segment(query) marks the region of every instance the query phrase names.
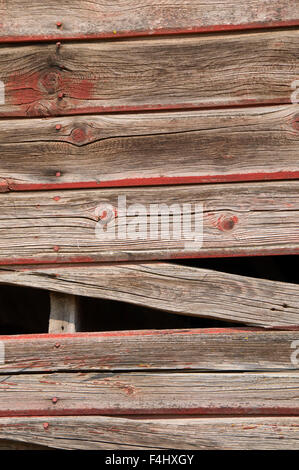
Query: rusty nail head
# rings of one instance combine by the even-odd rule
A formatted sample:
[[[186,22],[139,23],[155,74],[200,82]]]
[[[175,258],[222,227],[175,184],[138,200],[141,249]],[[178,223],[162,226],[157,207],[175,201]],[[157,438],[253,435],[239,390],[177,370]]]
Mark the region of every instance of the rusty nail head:
[[[55,405],[57,403],[58,399],[59,398],[55,397],[53,399],[52,397],[52,401]]]
[[[60,130],[62,126],[60,125],[62,124],[57,124],[56,126],[56,130]]]
[[[60,28],[62,26],[62,22],[58,21],[59,22],[56,22],[57,27]]]
[[[57,348],[61,347],[60,346],[60,343],[56,343],[55,346]]]
[[[49,422],[48,424],[47,422],[43,424],[43,426],[45,430],[49,428]]]

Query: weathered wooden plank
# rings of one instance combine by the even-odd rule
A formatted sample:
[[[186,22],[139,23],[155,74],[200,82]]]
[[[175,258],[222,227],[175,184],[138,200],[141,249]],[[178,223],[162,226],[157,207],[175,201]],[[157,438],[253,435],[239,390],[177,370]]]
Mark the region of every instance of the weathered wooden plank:
[[[299,30],[288,30],[278,32],[190,37],[111,42],[79,42],[63,44],[59,49],[55,44],[45,44],[10,47],[1,47],[0,52],[0,78],[5,84],[5,104],[0,107],[0,116],[44,116],[132,110],[214,107],[257,104],[284,104],[291,103],[292,85],[299,75]]]
[[[19,271],[4,269],[0,269],[0,283],[39,288],[68,294],[122,301],[178,314],[191,315],[266,327],[286,327],[299,324],[299,290],[297,285],[288,283],[253,278],[214,271],[206,269],[189,267],[172,264],[153,262],[155,263],[123,264],[80,266],[73,266],[38,268],[29,268]]]
[[[299,415],[299,372],[250,373],[197,373],[193,372],[169,373],[134,372],[130,373],[61,373],[2,375],[0,383],[0,416],[40,416],[63,415],[89,415],[106,414],[111,415],[152,414],[235,415],[253,414],[258,415]]]
[[[173,370],[182,369],[241,371],[255,371],[291,370],[299,368],[299,360],[297,352],[299,348],[299,331],[264,331],[244,328],[218,329],[208,329],[145,331],[135,331],[49,335],[1,336],[0,339],[5,349],[5,362],[0,365],[0,373],[33,372],[79,370],[109,370],[113,371],[128,370],[143,370],[147,371],[161,369]]]
[[[80,324],[80,311],[78,297],[75,295],[63,294],[65,293],[50,292],[50,306],[51,304],[49,323],[49,334],[70,333],[75,333],[76,331],[80,331],[79,322]]]
[[[245,183],[134,188],[121,189],[45,191],[30,193],[9,193],[0,195],[0,264],[83,263],[102,261],[117,261],[218,256],[233,256],[298,253],[299,243],[298,218],[299,204],[299,181],[281,182]]]
[[[214,31],[299,25],[299,13],[297,0],[279,0],[265,1],[258,4],[253,0],[224,0],[219,3],[212,1],[202,4],[195,0],[160,1],[156,0],[128,0],[124,1],[116,0],[112,3],[106,0],[95,0],[91,1],[77,0],[60,2],[52,0],[45,3],[40,0],[32,2],[18,0],[11,0],[7,2],[0,2],[1,25],[0,36],[0,41],[15,41],[96,38],[116,37],[161,34],[184,33]]]
[[[101,416],[83,416],[73,417],[56,417],[0,418],[0,447],[2,439],[8,439],[19,445],[40,445],[58,449],[105,450],[130,450],[139,449],[146,450],[155,449],[210,450],[214,449],[231,450],[272,450],[283,449],[294,450],[299,449],[299,417],[251,417],[183,418],[128,418]]]
[[[255,180],[299,178],[299,105],[294,104],[286,106],[182,112],[70,117],[32,120],[24,119],[0,121],[0,191],[86,187],[124,186],[178,183],[221,182]]]

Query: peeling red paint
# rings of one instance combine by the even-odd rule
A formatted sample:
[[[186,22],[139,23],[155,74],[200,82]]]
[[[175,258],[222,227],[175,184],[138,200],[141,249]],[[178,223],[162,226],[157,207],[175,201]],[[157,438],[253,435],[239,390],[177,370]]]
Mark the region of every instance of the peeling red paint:
[[[128,178],[114,180],[98,181],[66,182],[52,183],[22,183],[9,179],[0,183],[0,192],[17,191],[49,190],[64,189],[76,189],[122,187],[150,186],[186,184],[209,183],[239,182],[246,181],[259,181],[299,179],[299,171],[289,171],[284,170],[275,172],[258,172],[229,174],[186,176],[175,176]],[[62,172],[56,172],[56,177],[60,177]]]
[[[61,27],[63,26],[61,22],[56,23],[57,30],[50,34],[23,35],[15,36],[2,34],[0,38],[0,43],[11,42],[20,42],[51,41],[64,40],[64,41],[111,38],[138,37],[146,36],[184,34],[205,33],[213,33],[225,31],[238,31],[242,30],[274,28],[299,26],[299,19],[280,21],[281,20],[272,21],[267,21],[251,22],[240,24],[223,24],[203,25],[186,28],[185,27],[177,28],[159,28],[139,30],[140,31],[125,30],[101,31],[93,33],[83,33],[73,34],[67,32],[63,33]]]

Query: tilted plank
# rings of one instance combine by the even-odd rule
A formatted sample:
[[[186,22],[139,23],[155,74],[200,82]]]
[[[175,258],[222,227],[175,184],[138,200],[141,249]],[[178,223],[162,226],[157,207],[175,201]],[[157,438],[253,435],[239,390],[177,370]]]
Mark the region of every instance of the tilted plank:
[[[95,0],[91,2],[84,0],[69,0],[62,2],[52,0],[46,4],[41,0],[32,2],[17,0],[0,3],[1,27],[0,41],[15,41],[94,38],[162,34],[214,31],[296,25],[299,25],[299,13],[297,0],[275,0],[258,4],[253,0],[225,0],[218,2],[201,3],[196,0],[167,0],[162,2],[157,0],[133,0],[119,1]]]
[[[0,194],[0,264],[83,263],[102,261],[128,261],[192,257],[257,255],[261,254],[298,253],[299,245],[298,217],[299,211],[299,181],[286,182],[240,183],[228,184],[148,187],[142,188],[48,191]]]
[[[285,104],[291,102],[292,86],[299,76],[299,30],[284,31],[223,36],[190,37],[110,42],[66,43],[59,48],[54,44],[45,44],[10,47],[1,47],[0,52],[0,78],[5,84],[5,104],[0,107],[0,116],[44,116],[147,109],[190,108],[260,104]]]
[[[299,415],[299,372],[247,373],[197,373],[193,372],[169,373],[134,372],[130,373],[71,373],[64,373],[2,375],[0,383],[0,416],[21,416],[86,415],[107,414],[111,415],[140,414],[151,414],[236,415],[252,414],[261,415]]]
[[[178,418],[128,418],[101,416],[71,416],[67,417],[56,417],[0,418],[0,449],[2,439],[8,440],[16,445],[40,445],[58,449],[105,450],[128,450],[139,449],[146,450],[155,449],[210,450],[215,449],[230,450],[268,450],[287,449],[292,450],[299,449],[299,417],[256,417]]]
[[[0,269],[0,283],[32,287],[76,295],[122,301],[178,314],[191,315],[266,327],[286,327],[299,324],[299,290],[297,285],[218,272],[210,270],[156,262],[157,263],[98,265],[87,266],[34,268],[19,271]],[[272,336],[259,337],[266,341]]]
[[[5,360],[0,365],[0,373],[32,372],[78,370],[107,370],[116,371],[121,370],[184,369],[241,371],[260,370],[264,371],[283,370],[292,370],[299,367],[299,331],[264,331],[243,328],[218,329],[207,329],[146,331],[134,331],[48,335],[0,336],[5,352]]]
[[[95,116],[82,116],[46,119],[0,120],[0,191],[86,187],[99,187],[186,183],[299,178],[299,105],[294,104],[286,106],[199,111]]]

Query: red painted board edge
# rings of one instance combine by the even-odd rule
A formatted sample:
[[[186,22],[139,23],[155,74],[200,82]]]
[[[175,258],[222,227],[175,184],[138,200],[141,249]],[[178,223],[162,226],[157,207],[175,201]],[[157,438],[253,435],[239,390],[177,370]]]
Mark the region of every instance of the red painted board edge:
[[[8,43],[31,42],[40,41],[38,42],[58,41],[88,40],[101,39],[150,36],[167,35],[184,34],[207,33],[212,33],[228,31],[234,31],[258,29],[264,29],[290,27],[294,27],[299,26],[299,19],[292,20],[280,21],[256,22],[233,25],[225,24],[200,26],[188,28],[160,28],[148,30],[132,31],[128,30],[120,31],[101,32],[89,34],[73,34],[65,35],[61,34],[61,30],[53,32],[53,34],[41,35],[25,35],[15,36],[2,34],[0,37],[0,43]]]

